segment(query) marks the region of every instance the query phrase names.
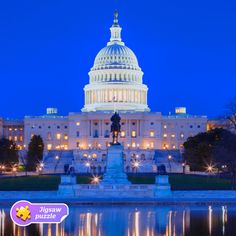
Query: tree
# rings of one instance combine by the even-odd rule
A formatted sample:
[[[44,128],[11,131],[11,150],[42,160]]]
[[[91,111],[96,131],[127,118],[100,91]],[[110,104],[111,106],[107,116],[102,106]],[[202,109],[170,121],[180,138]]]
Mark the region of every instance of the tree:
[[[231,128],[233,128],[236,132],[236,97],[234,98],[232,98],[226,106],[225,118],[229,121],[230,127]]]
[[[6,165],[8,167],[12,166],[18,163],[18,150],[16,144],[14,142],[9,140],[5,138],[1,138],[3,139],[0,139],[0,163]]]
[[[193,137],[190,137],[184,144],[185,151],[183,155],[186,162],[190,165],[190,169],[194,171],[206,171],[206,167],[211,164],[212,165],[219,170],[229,171],[232,175],[232,179],[235,186],[236,178],[236,135],[232,133],[228,130],[222,129],[215,129],[204,133],[199,134]]]
[[[31,139],[31,140],[28,146],[28,155],[27,165],[26,167],[28,171],[35,171],[37,166],[38,165],[41,160],[42,162],[43,157],[44,145],[43,141],[40,135],[34,135]]]

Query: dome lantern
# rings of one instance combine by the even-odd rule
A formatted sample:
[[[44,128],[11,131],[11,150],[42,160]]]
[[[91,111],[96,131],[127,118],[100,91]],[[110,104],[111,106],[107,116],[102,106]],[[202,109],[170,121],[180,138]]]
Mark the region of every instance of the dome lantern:
[[[118,21],[118,11],[115,11],[114,14],[114,19],[112,27],[110,28],[111,34],[110,42],[107,43],[108,46],[113,44],[116,43],[121,45],[125,45],[124,44],[121,39],[121,32],[122,28],[119,26]]]

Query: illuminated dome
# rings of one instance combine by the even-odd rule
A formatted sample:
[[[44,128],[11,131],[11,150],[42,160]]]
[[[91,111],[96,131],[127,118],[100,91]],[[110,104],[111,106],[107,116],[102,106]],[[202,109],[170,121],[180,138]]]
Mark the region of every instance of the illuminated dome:
[[[139,66],[138,61],[133,51],[127,47],[121,39],[121,28],[118,23],[118,13],[115,11],[113,24],[111,28],[111,36],[110,40],[107,44],[107,46],[100,50],[95,59],[94,64],[89,73],[90,80],[88,85],[86,85],[84,89],[85,93],[85,107],[81,110],[85,112],[96,111],[101,111],[114,110],[114,106],[116,110],[131,111],[149,111],[147,103],[147,86],[142,83],[143,72]]]
[[[103,48],[98,54],[95,59],[94,65],[92,69],[90,70],[110,69],[115,69],[113,68],[122,69],[128,69],[137,70],[141,71],[141,70],[138,64],[138,61],[135,55],[132,50],[127,47],[127,46],[116,43],[115,43]]]

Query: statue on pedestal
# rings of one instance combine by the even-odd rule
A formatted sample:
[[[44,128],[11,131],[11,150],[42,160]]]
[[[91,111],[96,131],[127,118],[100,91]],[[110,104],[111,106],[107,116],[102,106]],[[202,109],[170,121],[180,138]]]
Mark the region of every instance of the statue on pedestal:
[[[111,130],[113,141],[112,139],[111,145],[120,145],[119,141],[118,143],[118,138],[120,131],[121,127],[120,122],[121,119],[118,113],[116,111],[112,116],[110,120],[111,120],[112,124],[111,125]]]

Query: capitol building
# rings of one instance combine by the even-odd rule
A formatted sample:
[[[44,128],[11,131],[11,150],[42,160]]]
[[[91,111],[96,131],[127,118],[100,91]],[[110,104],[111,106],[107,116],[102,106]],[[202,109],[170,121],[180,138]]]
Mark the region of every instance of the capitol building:
[[[160,112],[155,112],[151,111],[148,105],[148,88],[143,79],[144,74],[139,64],[135,53],[128,47],[122,39],[121,34],[122,29],[118,21],[118,13],[115,11],[113,24],[110,29],[111,36],[106,46],[99,51],[89,72],[89,81],[84,88],[84,105],[80,112],[72,112],[65,116],[59,116],[56,108],[48,108],[46,114],[41,116],[25,116],[24,120],[18,121],[4,119],[0,119],[0,136],[4,136],[12,140],[17,143],[20,149],[26,149],[33,135],[40,135],[43,139],[45,146],[45,160],[51,168],[56,155],[58,169],[62,168],[64,164],[73,165],[77,171],[87,171],[88,167],[99,168],[101,172],[105,167],[106,150],[109,145],[111,140],[110,133],[110,118],[115,111],[118,111],[121,117],[121,130],[119,141],[123,144],[127,171],[131,171],[132,167],[131,163],[134,158],[143,162],[143,172],[156,171],[159,163],[165,164],[167,169],[172,169],[168,164],[171,158],[173,161],[172,165],[176,167],[176,171],[181,165],[181,151],[183,147],[183,143],[190,137],[207,130],[207,116],[196,116],[188,114],[185,107],[177,107],[174,114],[164,115]],[[85,163],[90,158],[91,162],[85,167]]]

